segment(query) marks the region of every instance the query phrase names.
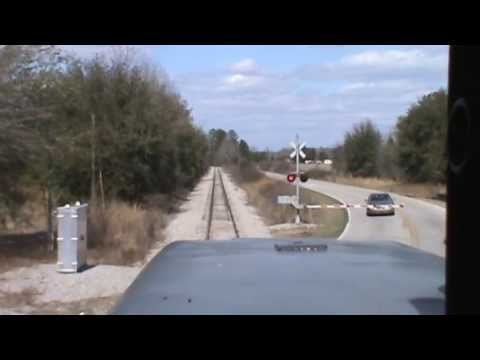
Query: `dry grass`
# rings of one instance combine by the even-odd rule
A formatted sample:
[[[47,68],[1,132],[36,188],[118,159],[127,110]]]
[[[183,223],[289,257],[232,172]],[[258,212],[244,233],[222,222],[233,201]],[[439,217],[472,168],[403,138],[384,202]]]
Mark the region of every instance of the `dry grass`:
[[[267,171],[282,173],[286,173],[292,170],[293,167],[291,163],[284,160],[276,160],[272,161],[265,161],[261,162],[259,166],[262,170]]]
[[[0,215],[0,231],[10,233],[24,234],[46,230],[47,219],[46,215],[47,211],[45,201],[43,196],[40,191],[36,191],[29,189],[31,190],[25,190],[26,200],[24,204],[18,207],[13,218],[8,212],[2,212]]]
[[[136,205],[131,206],[125,203],[117,202],[113,202],[107,205],[104,211],[97,209],[91,209],[89,213],[88,236],[89,249],[88,258],[90,264],[130,265],[144,260],[149,250],[155,242],[162,240],[162,231],[166,225],[166,218],[162,211],[158,209],[146,209]]]
[[[257,169],[256,165],[251,162],[241,162],[240,164],[236,165],[227,166],[229,172],[233,177],[237,183],[246,183],[256,181],[262,178],[262,173]]]
[[[335,181],[335,176],[333,172],[329,170],[327,170],[320,168],[313,168],[306,170],[306,174],[307,174],[309,178],[316,179],[318,179],[328,181]]]
[[[259,180],[252,182],[239,185],[246,191],[249,203],[256,207],[259,213],[264,219],[268,225],[273,225],[292,222],[295,216],[296,212],[291,206],[281,205],[277,205],[277,195],[295,195],[295,188],[288,184],[263,177]],[[333,238],[339,237],[347,223],[348,217],[344,209],[333,210],[319,209],[311,209],[304,212],[304,220],[309,223],[320,225],[313,231],[302,234],[306,236]],[[338,204],[337,201],[329,197],[306,189],[301,189],[301,196],[304,202],[308,204]]]
[[[376,178],[341,177],[337,175],[332,181],[337,183],[372,189],[380,191],[391,192],[406,196],[420,198],[441,200],[445,201],[446,187],[447,186],[438,184],[414,184],[400,183],[392,180]]]
[[[34,233],[20,234],[4,233],[0,235],[0,273],[4,272],[16,267],[27,267],[42,263],[49,263],[54,262],[56,258],[56,254],[48,251],[47,242],[47,234],[44,232],[36,232]]]
[[[0,217],[0,273],[16,267],[28,267],[40,263],[47,263],[55,261],[55,254],[48,251],[48,246],[46,230],[47,219],[46,216],[46,208],[43,196],[41,192],[30,189],[25,189],[26,202],[18,208],[13,218],[8,214],[4,213]]]
[[[393,192],[401,195],[418,198],[437,200],[446,202],[446,185],[442,184],[414,183],[402,183],[394,180],[382,178],[369,178],[342,176],[336,175],[330,166],[318,165],[312,165],[300,164],[300,170],[305,171],[311,179],[316,179],[365,188],[388,192]],[[262,169],[279,173],[287,173],[295,170],[295,165],[278,160],[273,162],[267,162],[263,164]]]

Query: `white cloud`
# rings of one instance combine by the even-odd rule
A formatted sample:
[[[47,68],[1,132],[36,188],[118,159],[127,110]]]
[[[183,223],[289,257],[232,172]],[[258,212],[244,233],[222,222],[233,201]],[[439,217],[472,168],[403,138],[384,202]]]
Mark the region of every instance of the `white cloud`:
[[[418,60],[421,55],[419,51],[415,50],[409,51],[394,51],[376,52],[378,51],[370,51],[348,56],[341,59],[341,63],[342,63],[348,66],[364,65],[371,66],[380,66],[403,65],[418,65]]]
[[[339,94],[356,97],[378,95],[389,96],[393,96],[410,92],[431,86],[429,83],[419,79],[395,79],[393,80],[362,82],[355,82],[349,83],[341,87],[339,91]]]
[[[409,106],[423,95],[447,84],[448,53],[445,48],[420,46],[381,50],[375,47],[370,50],[363,48],[329,63],[302,65],[290,72],[277,72],[259,71],[253,61],[241,61],[219,72],[184,75],[178,78],[181,92],[193,107],[195,119],[208,128],[225,127],[233,128],[251,144],[260,148],[267,146],[278,148],[289,142],[292,134],[298,131],[304,139],[313,145],[332,145],[342,140],[344,132],[357,122],[369,117],[385,132],[393,127],[398,116],[405,114]]]
[[[440,48],[428,49],[422,48],[402,48],[399,50],[378,50],[362,51],[352,54],[346,55],[338,61],[326,63],[310,64],[302,66],[295,71],[292,75],[301,79],[311,81],[327,81],[342,80],[352,82],[368,82],[393,79],[413,79],[420,78],[424,80],[439,81],[446,82],[448,63],[448,55],[447,48],[439,49]]]
[[[362,66],[371,67],[379,67],[393,69],[399,69],[409,67],[432,67],[436,68],[443,65],[443,56],[430,56],[422,50],[418,49],[411,50],[399,50],[377,51],[367,51],[352,55],[347,56],[341,59],[340,63],[348,67]]]
[[[235,74],[224,77],[223,82],[216,88],[220,91],[233,92],[231,91],[245,90],[247,87],[250,91],[254,91],[265,84],[266,78],[262,76],[252,75],[239,74]]]
[[[230,67],[231,71],[235,73],[248,74],[254,73],[258,71],[258,67],[256,63],[253,59],[249,58],[242,60],[231,65]]]
[[[241,74],[236,74],[226,78],[226,82],[230,84],[234,84],[243,83],[249,79],[245,76]]]

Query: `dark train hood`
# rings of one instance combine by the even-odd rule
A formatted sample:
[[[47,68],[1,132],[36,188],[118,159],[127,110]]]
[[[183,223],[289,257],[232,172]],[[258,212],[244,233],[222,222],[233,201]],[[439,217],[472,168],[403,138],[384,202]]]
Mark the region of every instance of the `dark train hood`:
[[[366,243],[331,240],[238,239],[226,241],[180,241],[168,245],[146,266],[115,307],[112,314],[445,314],[445,297],[442,290],[445,280],[445,260],[439,257],[401,244],[390,242]]]

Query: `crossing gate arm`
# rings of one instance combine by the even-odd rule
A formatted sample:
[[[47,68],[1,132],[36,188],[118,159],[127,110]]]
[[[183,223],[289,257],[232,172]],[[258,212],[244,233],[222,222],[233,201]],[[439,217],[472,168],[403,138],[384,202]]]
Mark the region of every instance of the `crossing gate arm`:
[[[352,209],[359,208],[373,208],[375,207],[371,205],[353,204],[343,204],[339,205],[306,205],[306,208],[311,209],[339,209],[354,208]],[[395,209],[401,208],[405,208],[404,204],[400,204],[398,205],[392,205],[391,207]]]

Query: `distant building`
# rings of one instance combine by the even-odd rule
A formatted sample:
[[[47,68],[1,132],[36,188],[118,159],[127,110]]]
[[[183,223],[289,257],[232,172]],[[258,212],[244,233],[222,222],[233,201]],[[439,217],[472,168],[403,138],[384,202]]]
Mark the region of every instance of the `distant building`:
[[[327,159],[324,161],[325,166],[326,165],[332,165],[333,162],[331,161],[333,160]]]

